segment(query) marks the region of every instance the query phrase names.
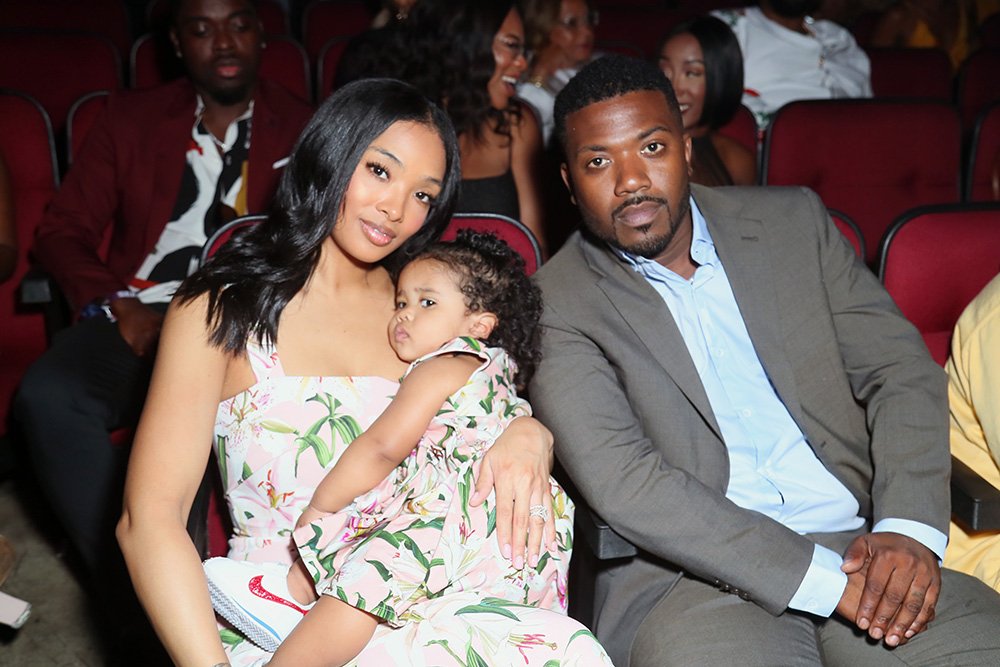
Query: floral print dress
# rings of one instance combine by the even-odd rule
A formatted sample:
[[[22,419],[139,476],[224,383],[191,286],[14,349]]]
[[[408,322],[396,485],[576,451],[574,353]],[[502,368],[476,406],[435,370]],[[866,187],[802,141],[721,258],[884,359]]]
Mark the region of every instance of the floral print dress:
[[[276,352],[248,345],[248,354],[257,382],[253,387],[220,404],[216,419],[215,446],[234,529],[229,558],[290,564],[300,552],[323,593],[335,595],[386,620],[351,665],[408,665],[480,667],[484,665],[611,665],[606,654],[586,627],[566,616],[566,575],[572,543],[572,504],[553,481],[559,549],[544,554],[536,568],[514,569],[502,556],[494,533],[494,496],[477,508],[468,505],[481,456],[514,417],[531,412],[513,393],[511,366],[502,350],[483,348],[472,339],[459,339],[438,351],[474,353],[484,361],[468,384],[450,398],[416,448],[387,480],[343,510],[297,530],[298,551],[291,532],[318,483],[354,438],[373,423],[398,390],[398,383],[379,377],[298,377],[285,375]],[[219,626],[232,665],[262,665],[270,656],[228,627]]]

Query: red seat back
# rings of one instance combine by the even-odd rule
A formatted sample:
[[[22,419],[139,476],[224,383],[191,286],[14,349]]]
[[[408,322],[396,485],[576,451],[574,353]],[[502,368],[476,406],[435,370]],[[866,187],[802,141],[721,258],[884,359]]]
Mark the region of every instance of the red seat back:
[[[60,33],[40,31],[0,31],[0,87],[10,88],[26,92],[37,100],[49,115],[56,136],[63,131],[69,110],[73,103],[85,94],[99,90],[118,90],[121,86],[121,66],[117,49],[106,37],[85,33]]]
[[[952,71],[950,59],[943,50],[936,48],[870,48],[866,50],[871,64],[871,82],[874,96],[878,98],[894,97],[935,99],[950,102],[952,98]]]
[[[317,95],[317,101],[321,102],[332,93],[338,65],[340,60],[351,40],[349,36],[332,37],[322,48],[317,63],[317,81],[316,85]]]
[[[89,0],[85,3],[78,0],[3,0],[0,4],[0,30],[10,28],[53,31],[77,31],[101,35],[109,39],[118,51],[120,57],[127,52],[132,42],[125,4],[122,0]]]
[[[255,214],[240,217],[230,221],[219,228],[207,239],[201,251],[200,262],[202,265],[215,255],[221,247],[230,240],[235,233],[249,228],[268,218],[266,214]]]
[[[828,209],[828,213],[840,232],[851,244],[859,258],[864,259],[866,255],[866,245],[862,234],[856,223],[845,214],[834,209]]]
[[[265,33],[269,35],[286,35],[290,34],[288,17],[282,4],[274,0],[257,0],[257,12]],[[170,0],[151,0],[146,8],[146,28],[154,30],[167,25]]]
[[[23,312],[17,305],[16,290],[28,268],[28,252],[45,208],[56,191],[58,180],[53,136],[48,117],[40,105],[28,96],[11,91],[0,91],[0,151],[10,177],[19,247],[17,264],[14,275],[0,286],[0,436],[6,431],[6,419],[11,397],[24,371],[45,349],[46,337],[42,313]]]
[[[971,132],[979,113],[994,101],[1000,100],[1000,47],[990,49],[983,49],[972,54],[964,61],[959,71],[957,89],[957,100],[964,128]]]
[[[1000,204],[960,204],[958,205],[922,207],[907,212],[892,224],[880,248],[879,276],[901,311],[920,331],[934,359],[943,365],[948,355],[953,328],[965,307],[1000,270]]]
[[[308,5],[303,13],[302,26],[302,40],[307,53],[313,62],[317,62],[324,45],[333,38],[345,36],[350,37],[358,34],[369,28],[372,18],[363,2],[346,0],[316,0]]]
[[[442,235],[442,240],[453,240],[460,229],[472,229],[478,232],[486,232],[491,233],[503,240],[522,256],[525,262],[525,270],[528,275],[532,275],[542,263],[542,258],[539,244],[531,231],[520,222],[509,217],[497,214],[477,213],[456,213]]]
[[[67,121],[68,162],[71,167],[74,158],[80,151],[90,130],[98,118],[106,108],[109,95],[108,91],[98,91],[88,94],[76,101],[70,109]]]
[[[970,144],[969,162],[967,172],[966,201],[1000,201],[1000,102],[995,102],[984,110],[977,121]]]
[[[769,185],[801,185],[815,190],[827,206],[844,212],[854,220],[862,232],[868,251],[867,261],[873,265],[878,241],[894,219],[905,211],[918,205],[960,201],[960,127],[957,113],[950,105],[931,101],[851,100],[811,100],[794,102],[780,109],[773,120],[767,134],[764,152],[763,183]]]

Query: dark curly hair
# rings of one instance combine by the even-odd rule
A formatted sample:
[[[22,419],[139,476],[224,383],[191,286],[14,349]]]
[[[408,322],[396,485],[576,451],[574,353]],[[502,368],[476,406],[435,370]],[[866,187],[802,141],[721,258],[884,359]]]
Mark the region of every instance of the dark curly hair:
[[[455,241],[434,243],[414,259],[434,260],[442,263],[458,277],[459,288],[465,298],[465,304],[470,312],[489,312],[497,315],[498,323],[484,343],[490,346],[503,348],[518,366],[515,381],[518,390],[523,390],[533,374],[540,359],[540,335],[539,322],[542,311],[541,291],[527,275],[523,258],[505,242],[492,234],[460,229]]]

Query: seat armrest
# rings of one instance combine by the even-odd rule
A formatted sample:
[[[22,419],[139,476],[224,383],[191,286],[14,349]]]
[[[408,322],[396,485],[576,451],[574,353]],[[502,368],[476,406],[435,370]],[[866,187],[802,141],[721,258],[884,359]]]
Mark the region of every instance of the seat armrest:
[[[637,548],[618,534],[602,519],[598,515],[588,508],[581,508],[576,513],[576,530],[578,535],[582,535],[590,549],[597,559],[602,560],[631,557],[637,554]]]
[[[952,461],[951,494],[953,517],[966,527],[974,532],[1000,530],[1000,490],[995,487],[962,462],[953,456]]]
[[[73,315],[65,297],[51,276],[38,266],[29,269],[19,284],[17,298],[21,307],[39,311],[43,314],[46,337],[49,343],[57,332],[73,324]]]
[[[52,303],[55,299],[53,282],[48,274],[37,267],[30,269],[23,277],[18,289],[19,302],[24,305],[39,305]]]

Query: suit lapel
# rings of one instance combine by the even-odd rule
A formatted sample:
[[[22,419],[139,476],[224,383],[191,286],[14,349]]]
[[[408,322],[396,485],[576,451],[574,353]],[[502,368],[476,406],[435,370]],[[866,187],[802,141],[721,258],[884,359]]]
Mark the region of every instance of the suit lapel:
[[[668,309],[659,295],[642,276],[623,264],[608,249],[581,239],[585,255],[592,268],[602,275],[597,285],[606,296],[611,307],[619,313],[623,322],[635,333],[722,442],[722,436],[700,378],[688,352],[686,345]]]
[[[746,218],[727,212],[725,206],[717,206],[721,194],[700,190],[696,192],[699,207],[704,215],[717,251],[727,274],[738,306],[757,355],[779,396],[800,428],[805,423],[793,373],[783,343],[781,308],[778,301],[774,277],[776,268],[780,263],[780,252],[774,252],[778,239],[769,238],[765,227],[759,220]],[[793,303],[784,307],[794,307]]]
[[[146,226],[145,248],[151,249],[159,238],[166,225],[171,219],[180,187],[180,183],[186,164],[186,153],[191,142],[191,133],[194,122],[195,96],[194,90],[188,84],[181,89],[185,94],[179,94],[171,103],[155,140],[152,158],[155,162],[152,195],[150,199],[149,222]]]

